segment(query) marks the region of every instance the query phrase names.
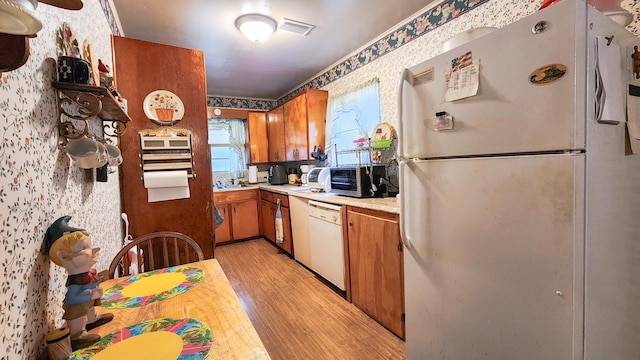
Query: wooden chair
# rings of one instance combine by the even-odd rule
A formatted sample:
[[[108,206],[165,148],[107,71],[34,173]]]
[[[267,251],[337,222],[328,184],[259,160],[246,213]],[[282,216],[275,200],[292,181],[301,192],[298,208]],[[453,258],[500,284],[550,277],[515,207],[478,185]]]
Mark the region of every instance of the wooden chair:
[[[199,245],[191,238],[181,233],[165,231],[163,232],[157,232],[141,236],[133,240],[122,248],[115,256],[109,267],[108,274],[109,278],[113,278],[117,277],[130,275],[131,260],[128,255],[132,247],[136,247],[135,255],[137,260],[137,264],[138,272],[144,272],[166,267],[185,264],[191,262],[204,260],[203,252]],[[192,260],[191,253],[195,252],[197,259]],[[120,275],[116,276],[116,270]]]

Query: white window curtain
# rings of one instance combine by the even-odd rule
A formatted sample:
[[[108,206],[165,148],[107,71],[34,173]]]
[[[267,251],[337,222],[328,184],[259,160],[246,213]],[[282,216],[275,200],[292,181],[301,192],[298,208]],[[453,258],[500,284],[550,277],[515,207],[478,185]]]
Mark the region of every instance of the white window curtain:
[[[371,155],[368,149],[369,145],[368,141],[375,126],[381,122],[379,90],[379,79],[375,78],[343,94],[329,97],[327,113],[328,120],[326,137],[327,141],[326,148],[330,166],[361,165],[371,164]],[[363,138],[367,140],[363,143],[353,142]]]
[[[212,167],[213,172],[220,175],[227,174],[234,178],[243,177],[246,170],[246,150],[245,146],[247,137],[245,122],[241,119],[212,118],[208,120],[208,136],[211,153]]]

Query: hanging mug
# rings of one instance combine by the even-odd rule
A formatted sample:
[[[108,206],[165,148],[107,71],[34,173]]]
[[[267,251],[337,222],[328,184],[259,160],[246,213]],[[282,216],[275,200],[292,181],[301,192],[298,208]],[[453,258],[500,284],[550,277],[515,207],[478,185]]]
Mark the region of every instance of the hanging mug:
[[[86,137],[71,140],[65,145],[65,150],[67,154],[76,166],[82,169],[90,169],[99,168],[108,163],[108,157],[107,148],[101,143],[93,139]]]
[[[121,150],[116,146],[109,144],[105,144],[109,158],[109,163],[108,161],[109,166],[119,166],[123,161]]]

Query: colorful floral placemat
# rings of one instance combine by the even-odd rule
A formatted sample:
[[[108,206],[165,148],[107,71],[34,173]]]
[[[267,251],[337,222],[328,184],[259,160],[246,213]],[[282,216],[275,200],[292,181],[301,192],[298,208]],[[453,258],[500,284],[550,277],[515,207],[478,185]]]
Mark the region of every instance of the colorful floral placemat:
[[[134,359],[138,360],[147,359],[159,360],[168,359],[189,360],[204,359],[209,355],[213,340],[209,326],[195,319],[189,318],[184,319],[162,318],[144,322],[121,329],[116,332],[103,336],[101,340],[89,347],[78,350],[72,353],[69,360],[79,360]]]
[[[105,290],[102,299],[102,306],[109,308],[127,308],[141,306],[157,301],[168,299],[185,292],[203,279],[204,275],[202,269],[186,266],[174,266],[134,275],[110,288]]]

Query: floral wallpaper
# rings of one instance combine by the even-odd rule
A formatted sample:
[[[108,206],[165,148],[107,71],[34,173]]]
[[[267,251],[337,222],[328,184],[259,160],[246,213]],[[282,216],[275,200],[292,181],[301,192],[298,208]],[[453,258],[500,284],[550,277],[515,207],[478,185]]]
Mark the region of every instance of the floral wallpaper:
[[[109,174],[107,182],[95,182],[96,172],[81,170],[71,164],[66,154],[58,148],[56,91],[50,85],[55,76],[56,30],[66,21],[81,45],[86,38],[91,44],[93,52],[102,60],[111,64],[110,27],[99,1],[86,0],[81,11],[68,11],[40,3],[35,14],[43,23],[43,29],[30,42],[30,56],[26,64],[18,69],[0,74],[0,215],[0,261],[2,272],[0,279],[0,360],[36,359],[45,349],[44,335],[51,329],[62,326],[62,304],[65,293],[66,275],[64,269],[50,262],[49,258],[39,253],[45,232],[50,224],[60,216],[72,215],[70,225],[86,229],[91,233],[94,245],[101,247],[100,260],[96,267],[99,271],[107,268],[110,260],[120,248],[122,238],[118,173]],[[98,120],[93,120],[92,130],[99,129]]]
[[[269,110],[277,106],[278,102],[274,100],[255,99],[241,98],[235,98],[216,96],[208,96],[207,101],[207,107],[234,108],[242,109],[263,110]]]

